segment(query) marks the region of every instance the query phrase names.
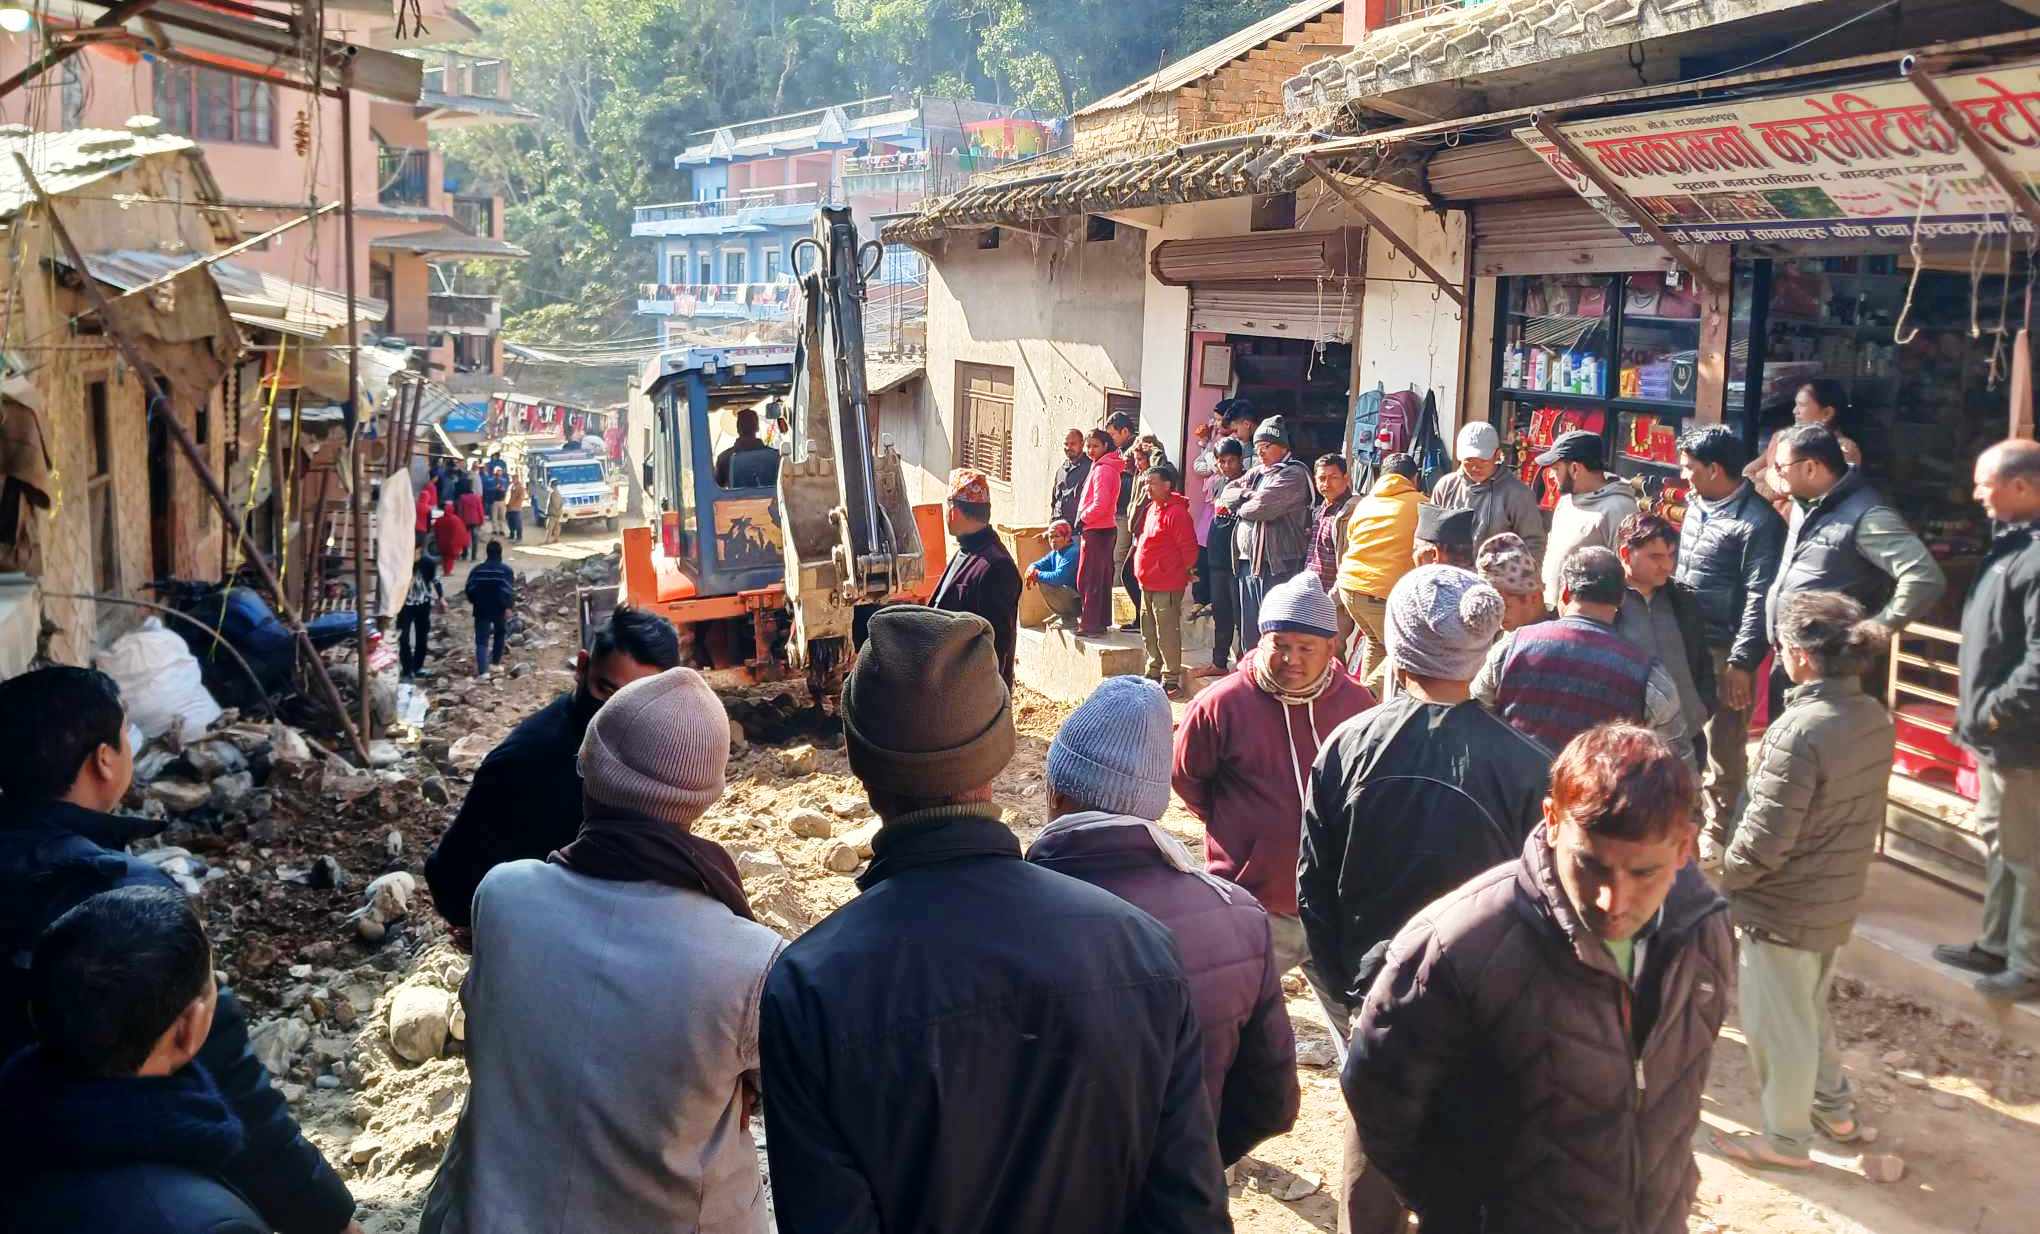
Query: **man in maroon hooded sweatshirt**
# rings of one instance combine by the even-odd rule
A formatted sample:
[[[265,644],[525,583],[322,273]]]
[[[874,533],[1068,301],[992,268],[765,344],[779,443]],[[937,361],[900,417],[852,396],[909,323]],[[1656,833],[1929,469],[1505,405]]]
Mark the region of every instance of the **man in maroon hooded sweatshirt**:
[[[1336,663],[1337,608],[1314,573],[1306,570],[1267,592],[1259,611],[1259,644],[1229,677],[1198,695],[1185,714],[1174,747],[1172,785],[1185,806],[1207,826],[1207,870],[1249,889],[1268,911],[1278,972],[1286,972],[1303,959],[1307,945],[1298,915],[1297,878],[1305,786],[1319,750],[1343,721],[1375,705],[1375,697]]]

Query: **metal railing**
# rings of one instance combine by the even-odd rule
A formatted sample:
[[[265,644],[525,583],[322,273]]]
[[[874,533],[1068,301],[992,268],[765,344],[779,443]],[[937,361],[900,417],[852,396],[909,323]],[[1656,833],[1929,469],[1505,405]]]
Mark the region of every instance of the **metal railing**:
[[[430,150],[383,146],[378,151],[378,200],[380,204],[395,206],[427,206],[430,199]]]
[[[638,285],[638,312],[690,317],[715,317],[757,319],[780,319],[790,314],[797,296],[795,285],[789,281],[761,283],[666,284],[648,283]]]
[[[423,72],[423,91],[454,96],[508,101],[510,97],[510,66],[505,59],[476,57],[445,50],[428,62]]]
[[[488,197],[456,197],[452,204],[452,213],[458,225],[476,236],[494,237],[495,200]]]
[[[1383,27],[1422,19],[1444,11],[1478,6],[1490,0],[1384,0]]]
[[[845,195],[866,195],[888,193],[945,195],[959,191],[976,175],[1007,165],[1013,160],[991,155],[952,150],[932,156],[924,151],[862,157],[846,160],[842,177]]]
[[[634,211],[634,223],[646,223],[728,217],[754,208],[806,204],[824,204],[828,197],[823,186],[809,182],[749,190],[715,199],[667,203],[636,207]]]

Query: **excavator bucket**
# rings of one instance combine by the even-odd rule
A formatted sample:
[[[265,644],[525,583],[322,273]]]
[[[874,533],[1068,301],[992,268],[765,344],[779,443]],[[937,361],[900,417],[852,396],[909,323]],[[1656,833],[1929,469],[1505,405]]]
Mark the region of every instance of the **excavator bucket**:
[[[851,656],[852,625],[857,605],[876,603],[912,587],[925,576],[925,556],[898,451],[878,443],[866,383],[863,318],[865,283],[883,253],[876,240],[861,246],[848,208],[824,207],[818,213],[813,237],[795,243],[792,260],[802,288],[803,327],[795,361],[792,400],[793,449],[778,471],[786,597],[793,621],[788,653],[794,667],[805,671],[817,697],[832,696]]]

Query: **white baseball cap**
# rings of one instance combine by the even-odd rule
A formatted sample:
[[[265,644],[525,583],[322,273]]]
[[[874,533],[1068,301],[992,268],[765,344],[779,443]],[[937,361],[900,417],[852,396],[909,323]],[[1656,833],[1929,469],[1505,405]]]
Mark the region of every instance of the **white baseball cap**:
[[[1492,423],[1484,421],[1474,421],[1466,424],[1459,430],[1456,440],[1457,455],[1461,458],[1493,459],[1499,454],[1501,443],[1499,433]]]

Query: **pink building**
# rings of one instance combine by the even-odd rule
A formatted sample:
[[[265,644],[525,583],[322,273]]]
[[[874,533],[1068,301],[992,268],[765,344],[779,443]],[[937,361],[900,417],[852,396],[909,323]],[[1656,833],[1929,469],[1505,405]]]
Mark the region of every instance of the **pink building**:
[[[352,179],[343,183],[341,104],[303,92],[154,56],[117,43],[89,48],[0,101],[0,122],[23,123],[34,129],[121,128],[133,114],[154,114],[168,131],[198,140],[242,236],[258,235],[306,211],[306,200],[335,201],[344,193],[355,205],[355,245],[348,251],[338,212],[328,213],[237,257],[238,264],[340,292],[351,261],[359,294],[390,305],[380,332],[416,347],[413,364],[458,394],[487,391],[502,368],[499,306],[492,279],[462,274],[460,263],[522,259],[526,253],[503,239],[502,200],[486,187],[456,183],[430,139],[434,132],[461,126],[529,122],[537,116],[510,101],[510,67],[505,61],[464,55],[452,48],[477,36],[480,30],[449,0],[421,0],[424,36],[399,38],[390,6],[372,12],[332,4],[325,10],[328,38],[412,55],[424,62],[424,89],[416,104],[387,101],[357,90],[353,104]],[[21,35],[0,35],[0,75],[16,72],[45,46],[40,27]],[[60,5],[51,5],[50,25],[61,29]],[[81,23],[95,6],[78,6]]]

